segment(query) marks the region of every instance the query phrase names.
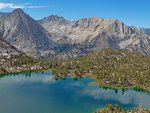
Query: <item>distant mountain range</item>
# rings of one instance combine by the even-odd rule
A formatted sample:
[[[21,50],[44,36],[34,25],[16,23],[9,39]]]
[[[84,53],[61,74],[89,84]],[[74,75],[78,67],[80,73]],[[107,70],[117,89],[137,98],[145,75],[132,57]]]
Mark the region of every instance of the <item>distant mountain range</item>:
[[[6,13],[0,12],[0,18],[1,16],[5,16],[9,13]]]
[[[137,28],[128,26],[121,22],[116,19],[103,19],[99,17],[97,17],[85,18],[77,21],[71,22],[67,20],[66,21],[63,17],[59,17],[55,15],[53,15],[48,17],[41,19],[43,20],[37,21],[52,35],[51,38],[54,42],[64,45],[65,44],[76,44],[78,48],[74,47],[76,46],[69,48],[71,49],[66,52],[62,52],[57,55],[58,59],[64,58],[68,59],[68,55],[70,59],[78,56],[82,56],[84,52],[82,51],[86,51],[86,53],[96,50],[102,49],[105,48],[110,48],[127,50],[133,52],[138,52],[143,54],[150,55],[150,36],[142,32]]]
[[[140,32],[141,30],[142,32],[147,34],[150,35],[150,28],[140,28]]]
[[[84,56],[92,51],[93,51],[105,48],[111,48],[116,49],[127,50],[133,52],[138,52],[143,54],[150,55],[150,38],[149,33],[144,30],[133,27],[128,26],[121,22],[116,19],[104,19],[97,17],[86,18],[79,20],[71,22],[61,17],[54,15],[36,21],[26,14],[21,9],[17,9],[12,12],[4,16],[0,17],[0,30],[1,30],[5,40],[24,52],[28,55],[36,57],[47,56],[56,60],[61,60]]]

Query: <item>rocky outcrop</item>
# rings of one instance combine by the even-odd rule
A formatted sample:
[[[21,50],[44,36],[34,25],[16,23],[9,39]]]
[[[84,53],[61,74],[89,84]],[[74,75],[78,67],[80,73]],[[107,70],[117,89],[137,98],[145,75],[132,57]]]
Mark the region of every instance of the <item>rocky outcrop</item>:
[[[10,57],[14,55],[19,55],[20,51],[18,51],[15,47],[11,45],[3,39],[3,37],[0,31],[0,57]],[[2,60],[1,58],[0,60]]]
[[[14,46],[10,45],[9,43],[4,40],[2,35],[0,31],[0,73],[2,73],[6,71],[5,68],[10,65],[10,60],[12,60],[14,56],[18,56],[22,53],[21,52],[17,50]]]

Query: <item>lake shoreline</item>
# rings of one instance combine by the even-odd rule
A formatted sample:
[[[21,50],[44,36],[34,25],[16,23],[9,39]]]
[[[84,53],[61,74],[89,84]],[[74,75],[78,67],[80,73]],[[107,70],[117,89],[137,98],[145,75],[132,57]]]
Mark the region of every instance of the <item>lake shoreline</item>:
[[[146,108],[143,108],[141,103],[138,107],[136,107],[129,109],[123,109],[120,105],[114,104],[116,105],[110,104],[106,104],[108,105],[104,108],[100,108],[93,112],[96,113],[110,113],[108,112],[115,113],[117,112],[122,113],[138,113],[136,112],[141,113],[149,113],[150,111],[150,109]]]
[[[53,78],[57,79],[57,78],[72,77],[77,78],[86,77],[90,77],[96,81],[96,84],[94,85],[98,85],[100,87],[104,87],[118,89],[119,88],[123,89],[134,88],[138,90],[138,89],[141,90],[145,91],[146,92],[150,93],[150,89],[146,88],[143,87],[139,85],[127,86],[126,87],[122,86],[118,86],[118,84],[114,85],[105,84],[98,82],[100,81],[96,79],[94,75],[86,74],[84,75],[83,75],[79,77],[72,75],[70,75],[62,77],[58,76],[60,77],[57,77],[53,75]],[[0,77],[11,74],[15,73],[19,73],[17,74],[21,73],[25,73],[28,71],[24,71],[18,72],[19,71],[15,71],[11,72],[2,72],[4,73],[0,72]],[[42,69],[44,70],[34,70],[29,72],[29,73],[36,72],[48,72],[53,70],[49,69],[46,69],[48,70]]]
[[[35,112],[40,113],[44,111],[48,111],[46,113],[50,112],[61,113],[67,113],[65,112],[70,111],[73,113],[92,113],[97,110],[101,108],[105,108],[108,103],[115,105],[116,104],[121,105],[122,109],[126,109],[127,110],[131,108],[134,108],[137,104],[138,106],[138,102],[142,102],[144,108],[149,108],[150,103],[149,100],[150,95],[146,92],[140,92],[136,91],[132,88],[127,90],[108,88],[104,88],[97,86],[92,86],[89,84],[93,82],[97,83],[89,76],[75,79],[71,76],[63,79],[54,80],[56,79],[52,78],[53,73],[50,71],[48,72],[28,73],[12,74],[2,77],[0,83],[0,88],[1,94],[0,98],[1,102],[0,101],[1,107],[0,112],[11,111],[11,109],[7,109],[8,104],[13,109],[15,113],[19,113],[18,110],[20,109],[26,112]],[[37,100],[40,104],[35,110],[35,108],[37,104]],[[132,101],[132,99],[137,99],[137,101]],[[33,109],[28,109],[30,105]],[[57,109],[59,106],[60,110],[58,111]],[[143,96],[145,96],[145,98],[143,101]],[[18,105],[21,105],[19,108],[18,109]],[[17,106],[15,103],[14,105],[14,100],[16,104],[17,102]],[[38,111],[42,110],[43,111],[39,112]],[[64,105],[64,101],[66,102]]]
[[[150,93],[150,89],[142,87],[142,86],[136,84],[132,86],[118,86],[118,84],[114,85],[116,84],[111,85],[107,84],[103,84],[98,81],[100,80],[98,80],[93,76],[95,75],[91,76],[98,84],[100,87],[104,87],[117,88],[125,89],[132,88],[140,89],[149,93]],[[119,83],[119,85],[120,85],[120,84]]]
[[[71,75],[65,76],[59,77],[61,76],[57,77],[58,76],[54,76],[52,77],[56,79],[59,78],[72,77],[76,78],[89,77],[90,77],[94,80],[95,80],[96,83],[91,85],[98,85],[100,87],[104,87],[118,89],[118,88],[123,89],[134,88],[132,89],[142,90],[146,92],[150,93],[150,89],[142,87],[143,86],[137,85],[136,84],[132,86],[118,86],[118,84],[114,85],[112,85],[100,83],[98,79],[96,79],[94,75],[86,74],[79,77],[75,76],[70,74]]]
[[[19,71],[6,72],[0,72],[0,77],[5,76],[12,74],[16,74],[27,73],[31,73],[35,72],[36,73],[41,72],[45,72],[47,71],[39,70],[35,70],[31,71],[23,71],[17,72]]]

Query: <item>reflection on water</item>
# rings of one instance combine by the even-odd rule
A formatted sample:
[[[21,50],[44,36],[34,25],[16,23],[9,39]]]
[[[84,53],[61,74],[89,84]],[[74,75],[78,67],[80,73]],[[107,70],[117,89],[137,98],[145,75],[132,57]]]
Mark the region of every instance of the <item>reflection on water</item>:
[[[105,87],[100,87],[99,85],[99,88],[101,88],[105,90],[115,90],[113,91],[117,94],[119,89],[117,88]],[[128,88],[122,88],[121,90],[122,94],[123,94],[128,91]]]
[[[94,81],[89,77],[77,79],[71,78],[56,79],[52,79],[52,73],[48,72],[44,72],[42,73],[33,73],[11,74],[0,78],[0,113],[12,113],[71,113],[91,113],[98,108],[103,107],[110,103],[114,104],[118,104],[125,108],[129,108],[138,105],[139,102],[142,102],[144,107],[150,107],[150,94],[142,90],[129,88],[130,89],[119,89],[104,87],[93,86],[89,84]]]

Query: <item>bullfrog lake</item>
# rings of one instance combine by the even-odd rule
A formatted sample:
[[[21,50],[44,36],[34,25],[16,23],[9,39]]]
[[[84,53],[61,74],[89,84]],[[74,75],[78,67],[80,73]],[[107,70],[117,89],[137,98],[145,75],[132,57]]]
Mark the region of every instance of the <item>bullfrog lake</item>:
[[[29,73],[11,74],[0,78],[0,113],[91,113],[100,108],[106,107],[106,104],[118,104],[122,106],[124,108],[129,108],[134,107],[141,103],[143,104],[143,107],[150,108],[150,93],[140,90],[136,90],[132,88],[126,89],[122,89],[102,88],[98,86],[90,84],[95,81],[89,77],[87,77],[80,79],[76,79],[69,77],[65,79],[60,79],[58,80],[52,79],[52,73],[50,72],[40,72],[38,73]]]

